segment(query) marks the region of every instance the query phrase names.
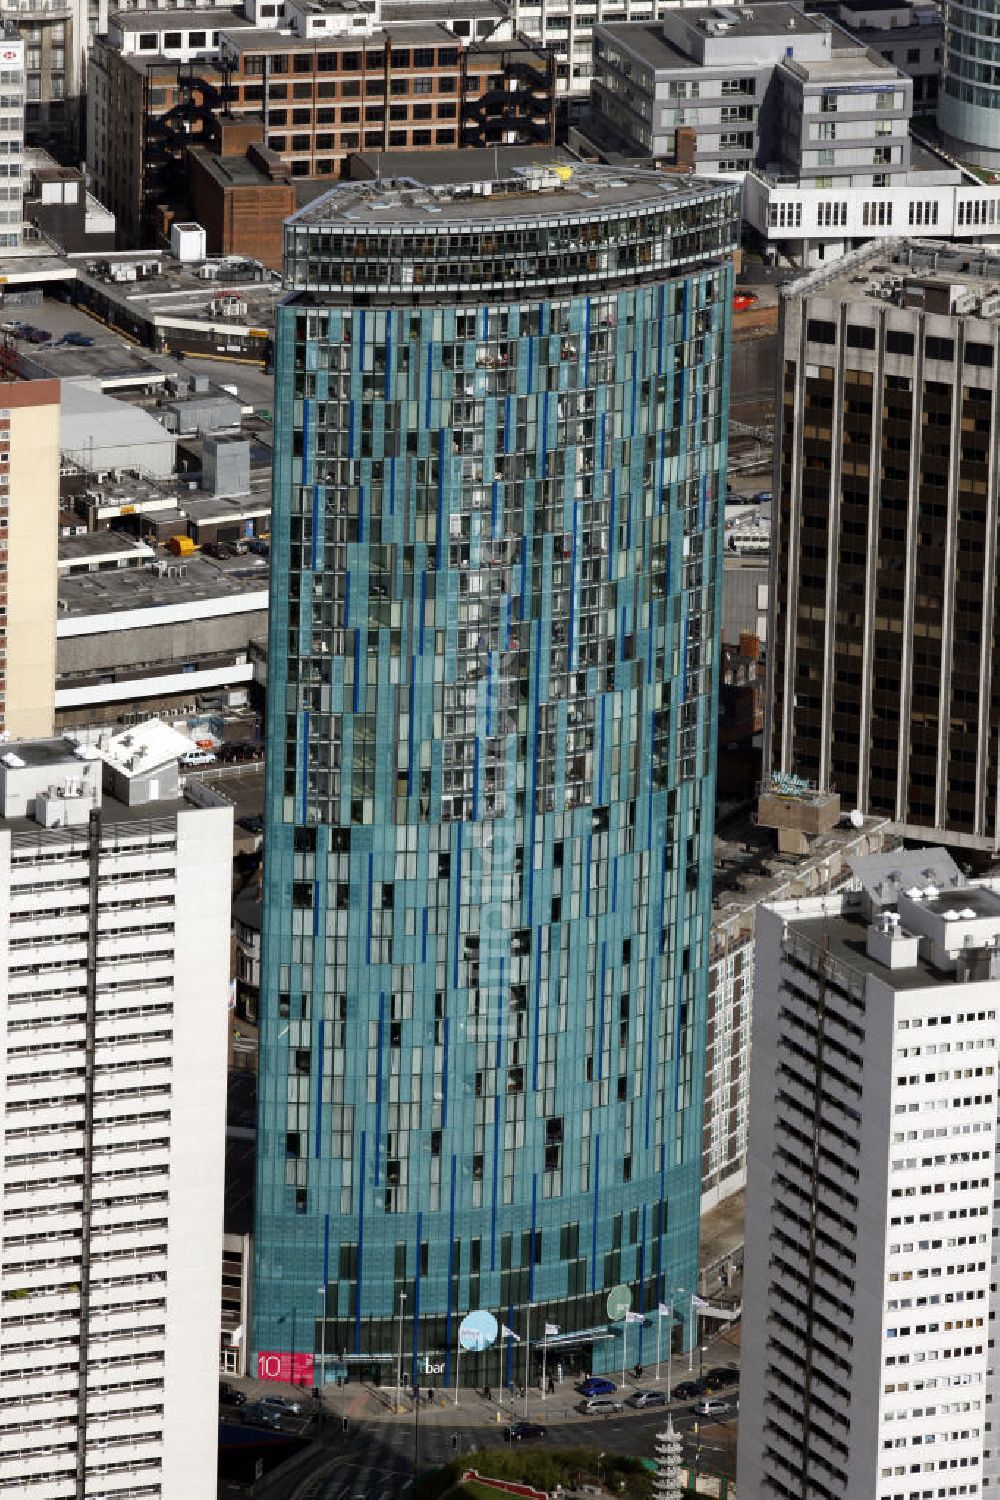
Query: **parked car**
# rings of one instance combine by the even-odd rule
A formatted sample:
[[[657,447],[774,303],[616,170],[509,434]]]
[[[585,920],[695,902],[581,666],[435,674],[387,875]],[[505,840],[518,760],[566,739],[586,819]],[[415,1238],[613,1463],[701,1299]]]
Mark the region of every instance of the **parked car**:
[[[220,1380],[219,1389],[219,1399],[221,1404],[237,1406],[244,1406],[246,1402],[246,1397],[244,1393],[226,1382]]]
[[[241,1419],[244,1424],[254,1426],[276,1428],[280,1426],[282,1414],[281,1412],[260,1402],[245,1404],[241,1409]]]
[[[578,1389],[584,1397],[592,1397],[610,1395],[614,1394],[617,1389],[615,1382],[605,1378],[590,1376],[579,1385]]]
[[[219,560],[225,560],[234,557],[236,553],[232,545],[224,542],[213,541],[205,543],[202,550],[207,555]]]
[[[196,767],[205,766],[215,763],[216,755],[210,751],[202,749],[194,749],[183,754],[179,758],[180,765],[186,767]]]
[[[708,1397],[697,1402],[695,1409],[696,1413],[701,1416],[722,1416],[729,1412],[730,1408],[729,1402],[718,1398]]]
[[[248,546],[251,553],[265,558],[269,556],[270,550],[270,541],[264,538],[254,537],[249,540]]]
[[[693,1380],[682,1382],[674,1387],[672,1394],[673,1399],[680,1400],[689,1400],[694,1399],[704,1394],[706,1388],[703,1380]]]
[[[62,344],[80,348],[88,348],[93,347],[95,341],[93,337],[77,331],[71,331],[64,334],[60,341]]]
[[[284,1414],[299,1415],[302,1411],[302,1403],[298,1399],[275,1395],[268,1395],[261,1398],[258,1404],[264,1407]]]
[[[27,338],[30,343],[38,345],[51,342],[52,336],[51,332],[37,327],[33,327],[22,335]]]
[[[544,1437],[547,1431],[544,1425],[527,1421],[520,1421],[513,1424],[507,1431],[508,1440],[513,1442],[529,1440]]]
[[[246,555],[249,550],[249,545],[246,538],[241,537],[234,540],[231,544],[234,554],[240,556]]]
[[[759,301],[758,294],[741,289],[735,292],[733,298],[733,309],[737,312],[747,310],[755,305]]]
[[[665,1405],[667,1399],[665,1391],[655,1390],[639,1390],[628,1397],[628,1404],[638,1409],[643,1409],[654,1406]]]
[[[706,1389],[712,1391],[739,1384],[739,1370],[735,1367],[713,1367],[706,1372],[704,1378]]]
[[[606,1415],[621,1412],[624,1404],[619,1400],[608,1397],[597,1397],[581,1402],[578,1409],[589,1415]]]
[[[759,504],[765,504],[770,503],[773,499],[773,492],[766,490],[762,490],[754,495],[755,502]]]
[[[258,815],[247,815],[238,819],[238,826],[248,832],[254,834],[262,834],[264,826],[264,820],[262,816]]]

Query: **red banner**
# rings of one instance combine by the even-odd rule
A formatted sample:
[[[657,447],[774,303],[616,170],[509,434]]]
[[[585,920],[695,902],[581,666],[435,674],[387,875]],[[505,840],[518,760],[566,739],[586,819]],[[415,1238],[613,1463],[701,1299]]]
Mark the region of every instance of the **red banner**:
[[[293,1384],[312,1386],[314,1379],[314,1357],[312,1353],[281,1351],[260,1351],[258,1355],[257,1368],[257,1379],[262,1380],[270,1380]]]

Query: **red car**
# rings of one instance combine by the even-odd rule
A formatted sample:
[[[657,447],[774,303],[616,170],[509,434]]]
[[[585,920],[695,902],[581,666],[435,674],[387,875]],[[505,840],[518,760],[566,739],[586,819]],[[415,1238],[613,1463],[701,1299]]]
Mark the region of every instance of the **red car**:
[[[758,295],[754,293],[745,291],[739,291],[734,294],[733,301],[733,309],[738,312],[747,310],[753,306],[758,302]]]

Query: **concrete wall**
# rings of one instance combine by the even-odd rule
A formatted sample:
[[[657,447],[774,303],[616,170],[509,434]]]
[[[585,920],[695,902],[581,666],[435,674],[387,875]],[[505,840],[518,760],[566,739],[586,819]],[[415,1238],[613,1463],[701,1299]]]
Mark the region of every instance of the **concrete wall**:
[[[0,633],[5,645],[6,700],[0,708],[0,722],[7,737],[40,737],[52,733],[56,663],[57,574],[60,437],[59,383],[54,380],[0,385],[0,408],[9,410],[9,484],[6,633]]]
[[[177,819],[177,876],[174,1016],[173,1129],[168,1246],[168,1302],[164,1367],[164,1425],[162,1490],[164,1497],[209,1497],[216,1488],[220,1289],[223,1225],[232,841],[232,807],[182,810]]]

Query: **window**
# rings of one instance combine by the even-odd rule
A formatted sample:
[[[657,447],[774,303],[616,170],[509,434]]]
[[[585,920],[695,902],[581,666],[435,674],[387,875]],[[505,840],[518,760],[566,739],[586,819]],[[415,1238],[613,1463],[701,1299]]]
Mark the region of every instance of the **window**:
[[[755,89],[755,80],[751,77],[738,78],[723,80],[721,86],[721,93],[724,97],[733,95],[744,94],[754,95]]]
[[[875,329],[870,327],[854,325],[848,325],[846,332],[846,347],[871,350],[875,349]]]
[[[823,202],[818,205],[817,212],[817,225],[824,228],[835,227],[846,227],[847,221],[847,204],[844,200],[839,202]]]
[[[890,354],[909,355],[914,354],[914,337],[912,333],[889,329],[886,333],[885,344],[886,352]]]
[[[191,31],[189,34],[189,47],[205,48],[207,45],[207,35],[205,31]]]
[[[938,202],[933,200],[910,201],[909,208],[909,225],[915,227],[938,225]]]
[[[165,50],[180,49],[182,45],[182,35],[180,31],[170,31],[165,33],[164,32],[163,43]]]
[[[434,57],[433,50],[429,48],[415,48],[413,55],[413,64],[414,68],[429,68],[434,66]]]
[[[822,94],[821,99],[821,112],[825,113],[836,112],[838,107],[838,98],[836,94],[827,92]]]
[[[969,340],[966,344],[964,352],[966,363],[982,366],[993,366],[993,346]]]
[[[154,34],[144,33],[139,36],[139,46],[140,50],[144,50],[155,51],[157,44],[157,39]]]
[[[892,226],[893,203],[883,200],[877,201],[866,201],[863,205],[862,219],[864,227],[879,227]]]
[[[816,342],[833,345],[836,340],[836,328],[834,323],[826,320],[811,319],[807,320],[807,339],[812,342]]]
[[[948,361],[953,361],[955,349],[954,340],[949,338],[945,338],[928,335],[925,341],[925,353],[927,358]]]

